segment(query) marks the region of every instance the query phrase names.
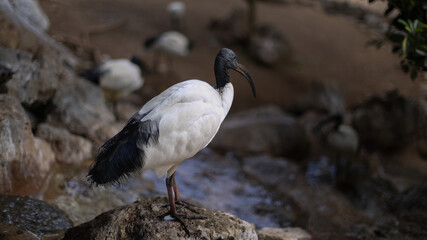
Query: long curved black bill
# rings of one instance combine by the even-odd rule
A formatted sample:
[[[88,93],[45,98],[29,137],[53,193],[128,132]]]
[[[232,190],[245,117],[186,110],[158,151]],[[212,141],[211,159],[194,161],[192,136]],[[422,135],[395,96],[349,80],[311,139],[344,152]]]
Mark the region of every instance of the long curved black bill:
[[[236,71],[245,77],[248,81],[252,89],[253,95],[256,99],[256,90],[254,84],[250,75],[246,68],[240,63],[237,63],[235,71]]]

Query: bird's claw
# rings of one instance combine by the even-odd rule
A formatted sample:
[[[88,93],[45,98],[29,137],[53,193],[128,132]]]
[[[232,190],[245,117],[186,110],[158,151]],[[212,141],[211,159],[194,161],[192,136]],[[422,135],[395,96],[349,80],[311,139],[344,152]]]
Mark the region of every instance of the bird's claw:
[[[202,216],[190,216],[183,214],[173,213],[170,211],[169,211],[157,217],[163,219],[167,216],[171,216],[172,217],[174,221],[176,221],[180,223],[184,229],[185,233],[189,236],[190,236],[190,232],[186,225],[182,219],[190,219],[194,220],[197,219],[202,220],[207,219],[206,217]]]
[[[190,232],[187,227],[182,218],[189,219],[193,219],[191,218],[187,218],[189,217],[184,215],[173,213],[170,211],[169,211],[157,217],[163,219],[167,216],[171,216],[172,217],[174,221],[178,221],[182,226],[184,229],[185,233],[189,236],[190,236]]]
[[[195,207],[196,207],[195,205],[181,200],[179,200],[175,201],[176,206],[177,205],[179,205],[183,206],[179,209],[181,210],[185,208],[194,213],[199,214],[201,213],[194,208]]]
[[[177,205],[181,205],[182,207],[177,210],[180,211],[183,209],[187,209],[192,212],[196,214],[202,214],[194,208],[197,207],[197,206],[191,203],[186,202],[182,200],[176,200],[175,203]],[[169,207],[169,204],[165,204],[160,207],[164,208]]]

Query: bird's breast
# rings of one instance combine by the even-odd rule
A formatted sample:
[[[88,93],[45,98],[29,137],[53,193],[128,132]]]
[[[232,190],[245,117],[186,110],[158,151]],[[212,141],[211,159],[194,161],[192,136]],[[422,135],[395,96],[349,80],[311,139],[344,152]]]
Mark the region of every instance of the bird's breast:
[[[150,147],[145,151],[146,157],[146,168],[153,169],[160,167],[178,164],[194,155],[203,148],[207,146],[216,134],[231,105],[230,94],[230,88],[222,97],[215,89],[208,85],[209,89],[202,84],[195,84],[191,87],[197,88],[197,92],[190,94],[182,93],[175,102],[156,114],[160,117],[159,126],[159,143]],[[222,99],[226,96],[226,102]]]

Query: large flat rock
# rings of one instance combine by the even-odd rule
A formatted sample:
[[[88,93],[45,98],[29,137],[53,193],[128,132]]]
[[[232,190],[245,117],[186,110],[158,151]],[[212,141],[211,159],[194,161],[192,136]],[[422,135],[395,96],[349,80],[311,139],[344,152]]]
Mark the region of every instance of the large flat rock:
[[[244,221],[231,214],[220,211],[209,211],[205,209],[196,207],[200,214],[207,218],[202,220],[184,220],[190,232],[190,237],[186,234],[181,224],[175,221],[167,221],[157,217],[168,210],[167,199],[163,197],[158,198],[140,200],[132,204],[111,210],[100,215],[91,221],[82,224],[68,230],[64,236],[64,240],[79,239],[101,239],[105,240],[114,239],[183,239],[216,239],[253,240],[258,239],[254,225]],[[195,214],[182,209],[185,214],[193,215]]]

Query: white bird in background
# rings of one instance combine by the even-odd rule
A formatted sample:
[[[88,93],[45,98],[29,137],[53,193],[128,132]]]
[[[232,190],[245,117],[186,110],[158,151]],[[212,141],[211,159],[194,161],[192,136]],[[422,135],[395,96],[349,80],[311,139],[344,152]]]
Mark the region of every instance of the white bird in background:
[[[124,128],[116,135],[105,143],[100,149],[97,157],[88,174],[88,182],[99,184],[116,183],[138,170],[153,169],[159,178],[167,173],[166,184],[168,194],[170,209],[164,216],[169,215],[182,224],[187,234],[190,234],[182,219],[188,217],[177,213],[176,204],[182,204],[175,180],[175,171],[183,161],[194,156],[199,151],[208,145],[214,137],[227,114],[232,104],[234,92],[227,69],[233,69],[246,77],[250,84],[255,97],[255,88],[251,78],[245,67],[238,62],[237,57],[232,50],[223,47],[215,57],[214,70],[217,84],[213,87],[204,81],[194,79],[175,84],[148,102],[136,113],[130,119]]]
[[[155,53],[159,59],[155,59],[154,68],[158,71],[163,72],[167,70],[168,66],[166,66],[164,70],[160,68],[159,64],[162,64],[160,58],[162,53],[168,56],[170,62],[169,65],[171,65],[171,56],[179,56],[183,57],[188,55],[193,45],[191,41],[187,37],[181,33],[176,31],[169,31],[161,34],[155,37],[152,37],[146,40],[144,44],[145,48],[150,51],[155,51]]]
[[[312,130],[317,133],[322,131],[326,138],[326,142],[336,153],[340,154],[355,153],[358,149],[359,144],[358,143],[358,135],[356,131],[350,126],[343,123],[343,116],[340,114],[335,114],[330,117],[319,122]],[[328,125],[332,123],[334,124],[330,128],[326,129],[327,124]]]
[[[343,123],[343,116],[340,114],[335,114],[328,118],[319,122],[313,129],[314,132],[317,133],[321,132],[326,138],[326,144],[335,156],[335,165],[337,169],[337,175],[338,181],[345,179],[346,175],[351,169],[351,159],[358,153],[359,149],[359,138],[356,130],[352,127]],[[331,127],[331,123],[333,124]]]
[[[97,84],[102,88],[106,99],[114,103],[121,98],[142,87],[144,80],[141,73],[144,67],[142,61],[136,57],[132,57],[132,60],[124,59],[119,59],[109,60],[97,67],[83,72],[78,75]]]
[[[170,17],[171,23],[171,28],[175,30],[182,30],[183,24],[183,18],[185,14],[186,10],[186,4],[180,1],[173,1],[167,5],[167,11]]]

